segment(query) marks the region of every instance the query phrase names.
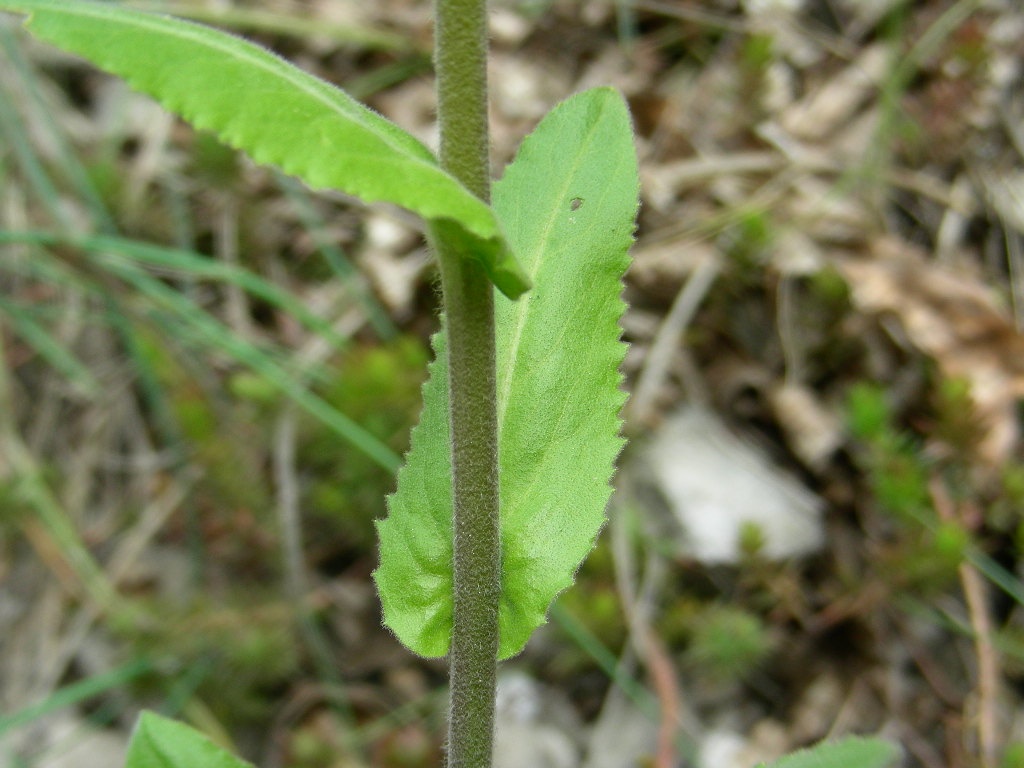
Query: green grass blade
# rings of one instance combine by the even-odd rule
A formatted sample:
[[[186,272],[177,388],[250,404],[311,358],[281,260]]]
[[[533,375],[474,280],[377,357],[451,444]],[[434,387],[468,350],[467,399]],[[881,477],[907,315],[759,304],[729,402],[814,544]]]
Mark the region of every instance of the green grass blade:
[[[61,195],[35,151],[29,138],[25,127],[13,105],[13,99],[4,86],[0,82],[0,138],[12,153],[20,170],[32,191],[56,226],[66,230],[71,229],[73,224],[67,212],[62,206],[60,201]]]
[[[578,618],[556,601],[551,607],[550,614],[553,619],[577,646],[589,656],[613,684],[617,685],[636,707],[654,721],[660,716],[657,698],[636,679],[622,670],[619,660]]]
[[[300,381],[300,376],[287,371],[266,352],[254,345],[238,337],[184,296],[162,282],[151,277],[134,265],[125,262],[111,261],[105,265],[111,272],[135,287],[156,306],[167,309],[202,340],[262,376],[290,398],[300,407],[388,471],[396,470],[399,462],[393,451],[367,430],[306,388]]]
[[[316,246],[317,250],[339,280],[345,287],[353,299],[361,305],[369,321],[381,339],[392,339],[397,333],[397,329],[387,312],[376,299],[366,284],[363,276],[351,262],[339,246],[323,234],[325,223],[316,211],[310,198],[310,194],[298,183],[286,176],[278,175],[277,182],[292,205]]]
[[[137,658],[107,672],[84,679],[61,688],[38,703],[8,715],[0,716],[0,736],[12,729],[32,722],[41,717],[90,699],[103,693],[120,687],[143,675],[153,671],[154,664],[146,658]]]
[[[292,315],[309,329],[318,333],[337,347],[344,347],[348,341],[337,334],[330,325],[314,313],[298,298],[246,269],[184,250],[167,248],[120,237],[107,236],[75,237],[46,232],[21,232],[0,230],[0,244],[13,243],[27,243],[50,246],[57,244],[70,245],[87,252],[116,254],[134,262],[177,270],[187,277],[212,279],[237,285],[251,294]]]
[[[60,169],[78,195],[87,205],[92,220],[99,230],[113,233],[117,228],[112,216],[83,165],[72,149],[64,128],[59,123],[43,98],[36,73],[32,65],[22,53],[11,31],[7,29],[0,29],[0,46],[11,63],[30,99],[29,104],[41,118],[49,133],[49,143],[57,154]]]
[[[116,589],[101,565],[87,548],[73,522],[47,484],[42,468],[22,440],[12,420],[10,409],[9,383],[5,367],[0,372],[0,442],[0,451],[12,473],[12,498],[17,503],[15,510],[22,509],[43,527],[57,547],[60,555],[82,586],[83,590],[98,607],[109,610],[116,602]],[[0,366],[7,365],[0,338]],[[24,520],[25,524],[30,524],[32,520]]]
[[[190,22],[87,0],[0,0],[0,9],[30,14],[25,26],[37,37],[88,59],[102,69],[124,78],[132,87],[155,98],[199,128],[213,131],[223,142],[247,152],[257,162],[275,166],[317,188],[333,188],[371,202],[388,202],[408,209],[437,225],[453,228],[463,254],[479,260],[497,287],[514,299],[530,286],[506,243],[493,210],[439,167],[433,155],[414,137],[333,86],[293,66],[263,48],[229,34]]]
[[[569,586],[604,521],[614,461],[623,444],[618,413],[625,399],[618,370],[625,352],[618,321],[625,307],[620,296],[638,204],[638,171],[627,107],[612,89],[596,89],[573,97],[554,109],[524,143],[494,191],[494,206],[535,287],[520,303],[496,298],[499,447],[501,470],[502,595],[500,658],[518,654],[558,593]],[[384,608],[385,622],[410,649],[425,656],[442,656],[448,649],[451,618],[451,499],[444,336],[435,337],[436,358],[424,389],[424,409],[394,495],[389,498],[389,517],[380,523],[381,564],[375,575]]]
[[[55,544],[60,556],[74,574],[84,591],[100,609],[109,609],[114,605],[117,597],[115,587],[101,565],[86,546],[72,520],[48,486],[43,468],[23,441],[16,425],[12,404],[11,385],[3,334],[0,332],[0,451],[11,474],[10,487],[13,505],[9,513],[19,517],[23,511],[22,524],[27,525],[38,522]]]
[[[78,360],[72,352],[53,337],[48,330],[35,320],[30,312],[20,307],[0,294],[0,311],[9,318],[14,331],[43,359],[62,374],[75,386],[88,395],[98,392],[99,384],[88,368]]]
[[[33,246],[30,253],[22,257],[0,259],[0,270],[10,270],[12,274],[24,275],[41,283],[84,294],[94,299],[95,313],[86,316],[86,320],[99,322],[114,332],[125,350],[135,374],[140,394],[152,415],[155,428],[164,443],[179,457],[184,456],[182,437],[172,416],[168,398],[136,336],[136,329],[123,309],[121,299],[102,282],[102,274],[88,273],[67,259],[52,253],[44,247]],[[8,242],[0,239],[0,243],[18,241],[12,237]],[[0,232],[0,238],[12,234]]]

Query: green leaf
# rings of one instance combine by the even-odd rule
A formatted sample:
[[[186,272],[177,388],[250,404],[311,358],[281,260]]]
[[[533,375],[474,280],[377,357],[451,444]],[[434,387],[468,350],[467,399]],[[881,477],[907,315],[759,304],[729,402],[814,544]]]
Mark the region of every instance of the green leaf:
[[[381,562],[374,575],[382,605],[385,623],[409,649],[425,657],[443,657],[449,648],[452,622],[452,500],[450,434],[448,420],[446,337],[443,331],[432,338],[435,358],[428,368],[428,378],[423,387],[423,409],[419,424],[413,429],[405,465],[398,472],[396,492],[388,497],[388,518],[377,522]]]
[[[638,204],[638,174],[628,111],[622,98],[613,89],[601,88],[576,95],[555,108],[525,141],[493,193],[493,203],[514,251],[523,255],[523,266],[535,288],[519,303],[496,298],[498,411],[501,482],[502,586],[500,659],[519,653],[534,629],[543,623],[550,601],[570,584],[604,522],[614,461],[622,446],[618,413],[625,400],[618,369],[625,351],[618,322],[625,307],[620,296]],[[452,612],[451,471],[444,331],[435,338],[436,357],[424,389],[424,410],[385,519],[379,523],[382,562],[375,574],[386,623],[409,648],[424,656],[442,656],[449,650]]]
[[[133,731],[125,761],[125,768],[252,768],[251,764],[238,758],[215,744],[200,732],[179,722],[166,718],[145,710],[140,716]]]
[[[854,737],[849,737],[839,741],[819,744],[811,748],[787,755],[768,765],[763,763],[757,768],[887,768],[893,764],[899,756],[901,750],[895,745],[882,739]]]
[[[86,0],[0,0],[0,9],[30,14],[25,26],[39,38],[84,57],[102,69],[124,78],[132,87],[155,98],[199,128],[214,132],[221,140],[250,154],[256,162],[273,165],[317,188],[333,188],[371,202],[389,202],[411,210],[433,224],[447,225],[461,241],[463,253],[480,261],[492,280],[510,299],[518,296],[530,286],[504,239],[493,210],[440,168],[431,152],[409,134],[328,83],[297,68],[264,49],[225,32],[174,18]]]

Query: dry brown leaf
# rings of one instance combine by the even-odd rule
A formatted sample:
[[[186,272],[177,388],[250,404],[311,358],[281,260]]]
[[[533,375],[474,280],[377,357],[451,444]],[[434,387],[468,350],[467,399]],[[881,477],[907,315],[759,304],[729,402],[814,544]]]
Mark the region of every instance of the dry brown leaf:
[[[674,298],[680,286],[703,263],[716,257],[714,245],[706,241],[692,240],[669,239],[659,242],[642,242],[633,249],[629,278],[631,284],[641,289],[649,296],[662,300],[670,300]]]
[[[768,399],[774,413],[785,432],[794,451],[807,466],[817,471],[822,470],[834,452],[843,442],[843,432],[841,420],[835,411],[821,402],[813,391],[799,384],[782,383],[768,390]]]
[[[360,260],[364,269],[382,302],[396,318],[404,320],[412,314],[416,290],[420,284],[423,273],[429,265],[429,258],[423,250],[409,251],[415,244],[419,234],[389,216],[377,214],[370,217],[367,222],[365,247]]]
[[[782,118],[782,125],[791,134],[800,139],[814,141],[829,137],[838,129],[850,121],[861,107],[876,91],[889,66],[891,55],[884,45],[877,44],[865,48],[857,59],[827,82],[785,112]]]
[[[977,458],[982,465],[992,468],[997,467],[1009,458],[1018,437],[1016,400],[1024,396],[1024,335],[1016,330],[1009,316],[994,300],[992,292],[976,275],[931,261],[918,248],[894,238],[882,237],[873,242],[869,259],[848,258],[840,260],[838,266],[851,287],[855,303],[866,313],[896,317],[913,346],[935,360],[944,376],[968,380],[983,432]]]

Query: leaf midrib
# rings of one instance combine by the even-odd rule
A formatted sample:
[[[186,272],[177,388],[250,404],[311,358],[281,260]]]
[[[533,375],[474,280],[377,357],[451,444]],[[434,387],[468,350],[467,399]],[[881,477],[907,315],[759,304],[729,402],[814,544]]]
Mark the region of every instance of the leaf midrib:
[[[537,471],[530,479],[526,486],[519,491],[523,497],[529,497],[538,483],[542,481],[541,473]],[[571,405],[569,401],[563,401],[561,409],[557,417],[553,421],[555,425],[553,432],[558,432],[558,426],[562,424],[566,414]],[[623,160],[620,160],[612,171],[608,175],[613,178]],[[570,331],[567,326],[559,337],[560,338]],[[557,341],[553,346],[558,347]],[[607,196],[607,190],[604,195]]]
[[[503,432],[504,419],[514,376],[515,365],[529,309],[529,294],[520,303],[516,310],[516,320],[512,339],[504,359],[509,360],[506,376],[502,386],[502,391],[497,394],[497,427],[499,446]],[[582,163],[582,159],[598,131],[598,127],[604,118],[607,106],[602,104],[598,118],[594,120],[591,129],[583,143],[570,172],[565,174],[565,181],[559,191],[558,199],[564,198]],[[555,205],[554,213],[546,223],[542,236],[539,240],[535,253],[542,254],[553,233],[560,209]],[[531,284],[537,285],[536,277],[541,267],[541,258],[535,258],[527,275]]]

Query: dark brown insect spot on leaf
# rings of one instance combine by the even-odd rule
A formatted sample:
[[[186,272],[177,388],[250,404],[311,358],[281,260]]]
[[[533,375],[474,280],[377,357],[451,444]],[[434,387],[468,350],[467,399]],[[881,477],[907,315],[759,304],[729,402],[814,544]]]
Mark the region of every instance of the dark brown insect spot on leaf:
[[[584,202],[582,198],[573,198],[570,204],[570,210],[575,211],[581,207]]]

